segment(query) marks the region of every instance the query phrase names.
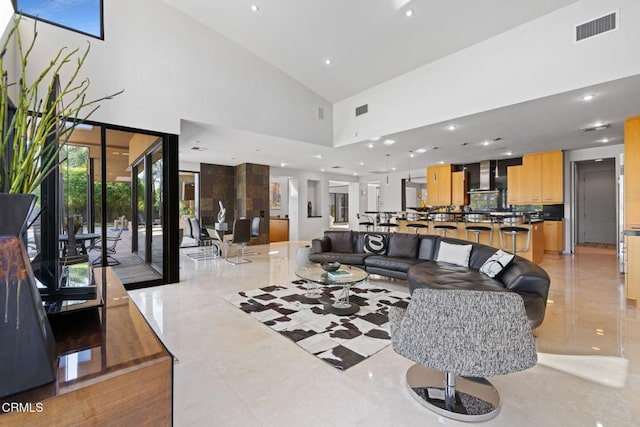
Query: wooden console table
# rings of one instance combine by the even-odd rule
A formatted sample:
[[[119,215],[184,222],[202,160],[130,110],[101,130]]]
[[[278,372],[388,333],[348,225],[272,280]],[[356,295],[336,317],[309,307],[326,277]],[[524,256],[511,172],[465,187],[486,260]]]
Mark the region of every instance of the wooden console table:
[[[289,218],[278,218],[270,217],[269,232],[270,242],[289,241]]]
[[[95,269],[95,279],[105,303],[103,307],[63,314],[51,322],[56,340],[57,364],[57,378],[54,382],[23,393],[0,399],[1,409],[10,408],[6,404],[17,403],[30,405],[30,411],[18,412],[0,411],[0,425],[56,426],[79,425],[132,425],[171,426],[172,417],[173,357],[157,337],[129,296],[117,276],[109,267]]]

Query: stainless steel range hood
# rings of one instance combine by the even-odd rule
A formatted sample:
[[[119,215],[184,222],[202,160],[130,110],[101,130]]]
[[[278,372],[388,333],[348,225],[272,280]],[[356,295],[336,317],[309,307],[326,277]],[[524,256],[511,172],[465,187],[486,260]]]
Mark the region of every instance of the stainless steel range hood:
[[[480,162],[480,187],[477,189],[471,190],[471,192],[493,192],[497,191],[495,185],[495,176],[491,172],[491,160],[484,160]]]

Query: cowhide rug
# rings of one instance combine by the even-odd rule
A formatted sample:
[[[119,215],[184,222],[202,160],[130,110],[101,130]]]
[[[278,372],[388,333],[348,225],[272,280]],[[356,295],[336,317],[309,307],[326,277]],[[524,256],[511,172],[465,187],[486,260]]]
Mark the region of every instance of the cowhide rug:
[[[302,348],[340,370],[345,370],[381,350],[391,343],[388,318],[388,306],[406,306],[410,298],[408,293],[393,291],[367,284],[360,284],[351,288],[350,301],[360,306],[359,312],[349,316],[338,316],[324,311],[324,303],[311,304],[303,303],[298,298],[307,291],[305,280],[298,280],[289,285],[274,285],[227,296],[226,300],[277,332],[293,341]],[[321,300],[328,302],[336,297],[342,289],[340,286],[322,287],[325,296]]]

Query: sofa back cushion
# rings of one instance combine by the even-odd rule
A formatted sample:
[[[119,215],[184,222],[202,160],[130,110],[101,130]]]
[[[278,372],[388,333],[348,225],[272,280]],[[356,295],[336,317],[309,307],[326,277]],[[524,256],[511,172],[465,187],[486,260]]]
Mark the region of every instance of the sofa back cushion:
[[[388,234],[382,233],[366,233],[363,237],[363,253],[370,253],[378,255],[386,255],[389,241]]]
[[[434,253],[435,251],[436,242],[438,241],[439,237],[434,235],[420,235],[419,245],[418,258],[422,260],[428,260],[432,261],[435,257]]]
[[[417,258],[419,236],[416,234],[392,233],[390,239],[387,255],[392,257],[411,258]]]
[[[331,242],[331,252],[346,253],[353,253],[352,231],[326,231],[324,236],[329,238]]]

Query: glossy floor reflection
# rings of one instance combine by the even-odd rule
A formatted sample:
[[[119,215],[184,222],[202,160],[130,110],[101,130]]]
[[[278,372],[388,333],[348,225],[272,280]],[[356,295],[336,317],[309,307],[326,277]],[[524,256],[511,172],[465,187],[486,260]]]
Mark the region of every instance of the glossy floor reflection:
[[[338,371],[253,319],[224,300],[225,295],[270,284],[288,283],[294,276],[296,250],[308,242],[290,242],[255,247],[262,255],[250,256],[251,264],[233,265],[223,260],[195,261],[185,255],[198,248],[181,249],[181,283],[133,291],[131,295],[160,337],[180,361],[175,367],[174,412],[176,426],[396,426],[463,425],[428,412],[409,395],[404,380],[406,371],[412,363],[387,348],[345,372]],[[545,322],[538,330],[538,351],[542,353],[539,365],[523,372],[491,378],[502,396],[501,413],[485,425],[500,426],[633,426],[640,420],[640,317],[638,309],[623,298],[623,280],[617,271],[617,261],[613,254],[582,254],[571,256],[546,255],[542,265],[553,280]],[[607,371],[603,367],[626,367],[626,382],[621,388],[602,385],[600,371]],[[406,282],[372,278],[371,283],[396,290],[407,290]],[[554,355],[578,355],[576,361]]]

